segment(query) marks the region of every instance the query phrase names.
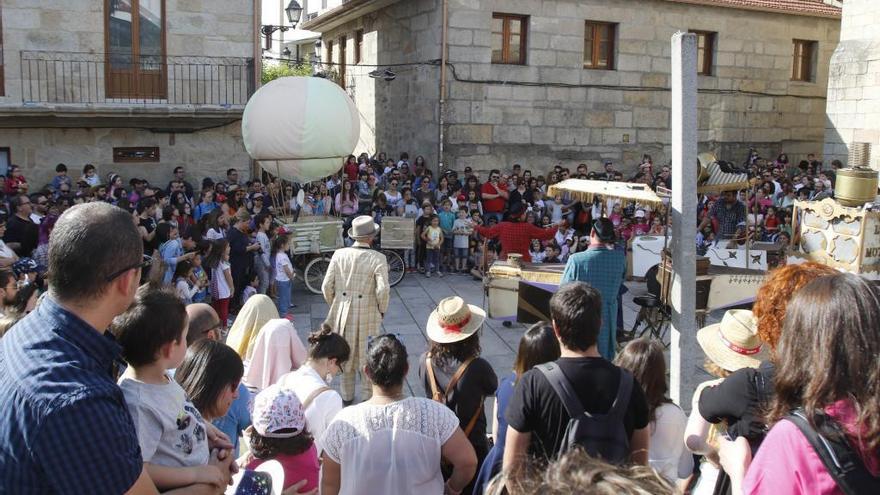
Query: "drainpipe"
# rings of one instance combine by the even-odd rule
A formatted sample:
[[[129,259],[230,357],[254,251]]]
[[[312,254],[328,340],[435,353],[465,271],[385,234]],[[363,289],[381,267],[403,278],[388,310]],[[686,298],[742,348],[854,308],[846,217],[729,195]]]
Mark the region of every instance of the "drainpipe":
[[[261,0],[253,0],[253,57],[254,61],[253,65],[254,69],[254,91],[258,90],[261,85],[262,61],[261,24],[262,7]],[[260,166],[256,160],[251,159],[250,168],[251,174],[251,178],[261,177],[261,173]]]
[[[446,85],[447,44],[448,24],[448,0],[442,0],[442,23],[441,46],[440,86],[439,113],[439,119],[438,168],[438,177],[442,176],[444,165],[444,145],[445,135],[444,131],[445,121],[446,95],[447,88]]]

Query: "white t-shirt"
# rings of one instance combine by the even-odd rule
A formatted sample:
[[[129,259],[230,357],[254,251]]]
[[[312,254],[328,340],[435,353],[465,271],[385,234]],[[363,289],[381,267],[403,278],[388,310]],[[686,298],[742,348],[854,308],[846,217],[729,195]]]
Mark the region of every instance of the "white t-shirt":
[[[221,239],[226,237],[225,233],[222,229],[216,230],[211,227],[205,235],[206,238],[210,240],[216,240]]]
[[[0,258],[15,258],[16,256],[13,250],[6,245],[5,241],[0,240]]]
[[[281,252],[277,252],[275,259],[275,265],[274,269],[275,273],[275,280],[278,281],[285,282],[290,281],[290,277],[289,277],[284,269],[285,265],[287,267],[292,271],[292,265],[288,256],[287,253]]]
[[[318,394],[307,407],[305,411],[306,425],[315,440],[316,447],[319,455],[324,450],[320,439],[330,423],[343,408],[342,398],[339,393],[331,389]],[[293,390],[300,402],[304,402],[312,393],[321,388],[328,386],[324,379],[309,365],[303,365],[298,369],[283,376],[278,381],[284,388]]]
[[[232,292],[231,288],[227,282],[224,272],[230,268],[229,262],[221,260],[212,272],[212,281],[216,286],[216,299],[225,299],[232,296]]]
[[[178,383],[169,377],[168,383],[161,385],[143,383],[127,376],[123,376],[118,383],[123,392],[127,407],[135,426],[143,461],[169,467],[186,467],[207,465],[209,458],[209,449],[204,420]]]
[[[343,409],[329,425],[321,440],[326,455],[341,466],[341,480],[340,495],[369,493],[374,494],[443,494],[444,482],[440,469],[442,445],[446,443],[459,426],[459,420],[449,408],[440,403],[426,398],[411,397],[386,405],[360,404]]]
[[[454,238],[453,245],[454,248],[463,249],[469,247],[469,237],[473,230],[470,223],[467,219],[456,219],[453,225]],[[457,233],[463,231],[471,232],[469,233]]]
[[[683,440],[687,422],[687,418],[682,410],[676,405],[672,403],[664,403],[655,412],[655,421],[650,425],[649,462],[650,466],[670,481],[687,478],[693,472],[693,456],[686,448]]]

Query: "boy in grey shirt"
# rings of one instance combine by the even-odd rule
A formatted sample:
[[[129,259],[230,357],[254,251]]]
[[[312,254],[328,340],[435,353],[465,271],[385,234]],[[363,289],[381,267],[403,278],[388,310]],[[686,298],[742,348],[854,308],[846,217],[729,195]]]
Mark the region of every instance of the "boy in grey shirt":
[[[123,356],[130,365],[118,381],[137,431],[138,440],[147,472],[160,491],[205,483],[223,490],[229,479],[228,461],[223,464],[210,454],[205,421],[177,382],[170,378],[168,370],[178,367],[184,359],[186,351],[187,314],[184,306],[173,291],[145,286],[139,289],[133,304],[127,311],[114,320],[112,329],[123,348]]]

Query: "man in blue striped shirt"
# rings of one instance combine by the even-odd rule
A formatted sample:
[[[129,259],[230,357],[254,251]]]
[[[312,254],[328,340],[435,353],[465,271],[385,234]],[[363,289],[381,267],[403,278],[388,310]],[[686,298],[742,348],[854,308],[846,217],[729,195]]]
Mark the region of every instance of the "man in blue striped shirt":
[[[123,312],[131,304],[145,265],[140,237],[130,214],[105,202],[77,205],[64,213],[55,226],[49,245],[49,292],[37,309],[16,325],[0,342],[0,395],[5,403],[0,409],[0,493],[30,494],[55,493],[97,494],[156,493],[156,489],[144,471],[135,428],[115,379],[115,367],[120,358],[121,348],[106,330],[115,316]]]

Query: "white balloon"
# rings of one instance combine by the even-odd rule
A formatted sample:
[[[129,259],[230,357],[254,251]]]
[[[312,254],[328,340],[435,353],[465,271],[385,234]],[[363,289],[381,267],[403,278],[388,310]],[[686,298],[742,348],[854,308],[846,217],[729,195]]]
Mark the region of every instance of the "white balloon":
[[[259,89],[248,101],[242,119],[242,135],[247,152],[268,172],[284,178],[303,183],[319,179],[335,173],[342,168],[344,159],[353,152],[358,141],[360,129],[359,115],[354,104],[347,94],[336,84],[326,79],[314,77],[283,77],[270,82]]]

